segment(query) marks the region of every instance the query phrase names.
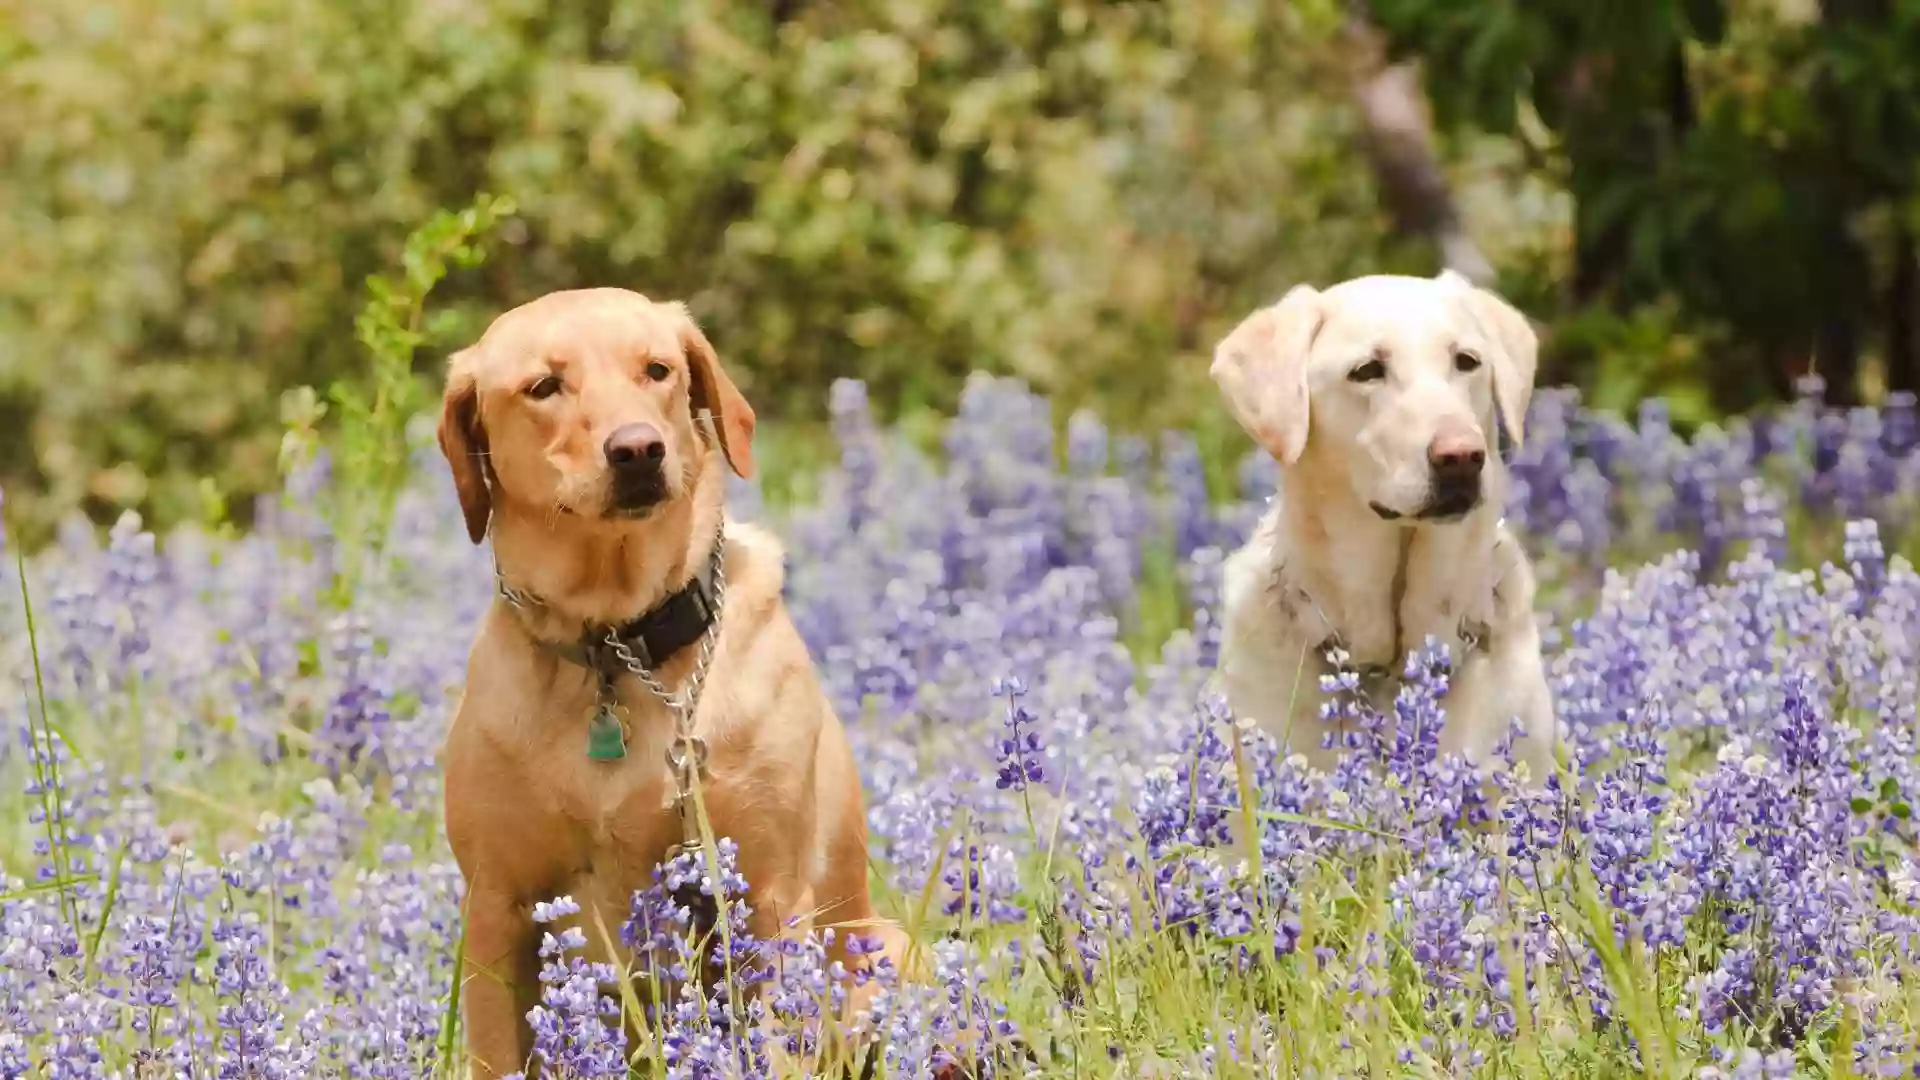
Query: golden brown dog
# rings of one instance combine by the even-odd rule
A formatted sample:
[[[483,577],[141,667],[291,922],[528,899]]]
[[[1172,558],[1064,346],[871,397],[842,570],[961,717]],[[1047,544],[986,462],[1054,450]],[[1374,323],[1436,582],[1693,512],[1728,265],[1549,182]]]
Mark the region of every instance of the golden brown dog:
[[[875,921],[868,888],[864,801],[850,748],[782,601],[783,549],[763,530],[723,520],[724,469],[751,476],[754,416],[685,308],[615,288],[552,293],[498,317],[477,343],[452,357],[439,433],[473,542],[491,533],[500,586],[470,654],[466,687],[446,744],[445,810],[450,841],[469,890],[464,990],[473,1075],[495,1076],[521,1069],[531,1049],[526,1013],[538,1000],[538,931],[531,905],[564,894],[576,898],[593,959],[619,963],[607,936],[627,918],[631,896],[683,835],[670,749],[706,752],[702,796],[713,835],[733,837],[750,891],[753,933],[765,939],[835,924],[882,937],[897,964],[903,934]],[[688,731],[648,679],[672,696],[698,695]],[[852,971],[867,959],[847,954],[842,930],[834,954]],[[606,648],[609,629],[629,646]]]

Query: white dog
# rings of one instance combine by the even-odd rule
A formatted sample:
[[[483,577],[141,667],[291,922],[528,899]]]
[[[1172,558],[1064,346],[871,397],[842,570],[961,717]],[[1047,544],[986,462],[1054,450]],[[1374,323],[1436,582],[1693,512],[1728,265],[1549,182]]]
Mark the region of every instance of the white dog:
[[[1407,656],[1431,635],[1449,647],[1453,662],[1440,748],[1484,763],[1516,719],[1524,731],[1513,750],[1534,784],[1544,780],[1552,763],[1556,726],[1532,611],[1535,584],[1529,561],[1501,518],[1508,476],[1493,443],[1497,410],[1516,446],[1520,443],[1536,365],[1537,339],[1527,320],[1505,301],[1449,271],[1434,278],[1367,275],[1322,291],[1303,285],[1243,321],[1217,347],[1211,371],[1233,418],[1280,463],[1281,488],[1250,539],[1224,565],[1224,633],[1219,674],[1229,707],[1323,769],[1333,762],[1319,681],[1337,650],[1362,672],[1362,690],[1388,715]]]

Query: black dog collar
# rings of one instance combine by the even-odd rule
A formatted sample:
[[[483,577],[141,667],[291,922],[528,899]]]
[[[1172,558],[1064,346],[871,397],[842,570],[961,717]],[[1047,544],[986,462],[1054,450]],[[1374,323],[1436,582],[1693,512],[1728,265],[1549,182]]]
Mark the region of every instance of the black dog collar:
[[[610,681],[630,671],[611,644],[616,639],[646,671],[650,672],[701,640],[720,616],[715,599],[715,580],[722,556],[722,545],[717,542],[709,559],[700,572],[650,610],[625,623],[614,626],[588,625],[577,640],[558,642],[536,637],[538,644],[563,659],[597,672]],[[503,580],[499,584],[500,595],[516,608],[546,607],[545,603],[528,594],[508,587]]]

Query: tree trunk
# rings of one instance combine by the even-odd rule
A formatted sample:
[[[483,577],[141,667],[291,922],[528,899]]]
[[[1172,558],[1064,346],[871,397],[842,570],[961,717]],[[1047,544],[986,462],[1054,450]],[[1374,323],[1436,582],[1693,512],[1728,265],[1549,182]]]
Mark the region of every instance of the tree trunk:
[[[1920,393],[1920,256],[1913,230],[1903,223],[1895,228],[1891,277],[1887,293],[1886,320],[1886,380],[1888,389]]]
[[[1495,269],[1466,231],[1434,147],[1431,118],[1416,62],[1388,64],[1384,36],[1358,11],[1350,16],[1343,35],[1351,57],[1352,91],[1363,126],[1362,145],[1396,229],[1405,234],[1433,241],[1445,266],[1486,287],[1493,283]]]
[[[1822,321],[1816,340],[1814,372],[1822,378],[1825,388],[1824,400],[1830,405],[1851,406],[1861,403],[1858,374],[1860,349],[1860,323],[1848,312],[1837,312]]]
[[[1859,301],[1874,294],[1872,267],[1865,246],[1848,230],[1857,212],[1875,201],[1872,182],[1854,171],[1842,171],[1832,177],[1818,204],[1828,224],[1829,245],[1822,286],[1814,291],[1821,308],[1821,321],[1816,334],[1816,369],[1825,381],[1829,401],[1840,406],[1860,403],[1858,376],[1861,352],[1872,305]],[[1829,33],[1864,29],[1888,22],[1891,12],[1887,0],[1823,0],[1818,6],[1821,24]],[[1815,76],[1812,99],[1830,116],[1844,116],[1848,102],[1831,69],[1824,67]],[[1889,324],[1888,375],[1893,378],[1893,328]],[[1897,280],[1901,272],[1896,265],[1893,276]]]

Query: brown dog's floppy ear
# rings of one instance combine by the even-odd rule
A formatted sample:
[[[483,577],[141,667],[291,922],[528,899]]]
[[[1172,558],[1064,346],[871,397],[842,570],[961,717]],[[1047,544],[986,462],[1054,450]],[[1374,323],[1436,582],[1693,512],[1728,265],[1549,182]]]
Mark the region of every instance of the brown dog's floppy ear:
[[[465,362],[466,353],[462,352],[452,357],[438,429],[438,442],[450,466],[470,539],[476,546],[485,537],[490,519],[492,501],[485,456],[488,452],[485,433],[480,421],[477,382]]]
[[[1296,463],[1305,450],[1309,427],[1307,356],[1322,319],[1319,291],[1305,284],[1294,286],[1279,302],[1247,316],[1216,348],[1209,372],[1223,395],[1228,411],[1250,436],[1285,466]]]
[[[1523,428],[1533,390],[1537,364],[1538,336],[1527,317],[1496,294],[1475,285],[1467,278],[1451,270],[1444,270],[1436,279],[1462,292],[1470,315],[1498,347],[1496,355],[1488,358],[1492,375],[1495,401],[1514,446],[1522,446],[1524,437]]]
[[[703,409],[711,412],[723,453],[735,473],[743,479],[752,479],[755,467],[752,449],[755,420],[754,413],[722,367],[714,348],[682,304],[680,308],[684,320],[681,337],[691,371],[690,403],[696,414]]]

